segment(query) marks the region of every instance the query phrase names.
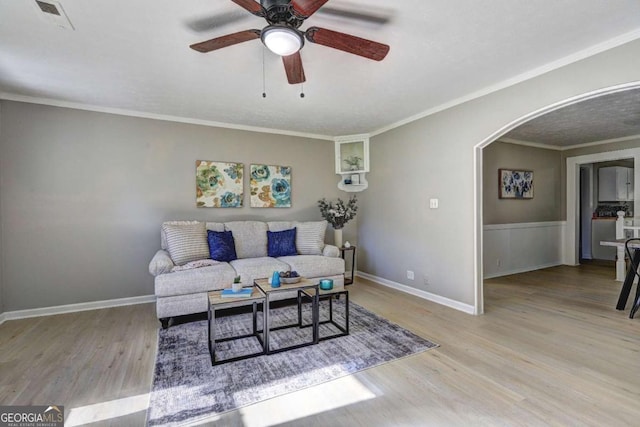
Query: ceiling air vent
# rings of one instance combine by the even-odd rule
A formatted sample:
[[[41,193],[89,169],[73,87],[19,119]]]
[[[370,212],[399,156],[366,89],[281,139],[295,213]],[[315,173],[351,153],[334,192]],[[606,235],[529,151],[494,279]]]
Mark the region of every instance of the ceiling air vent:
[[[53,23],[62,28],[74,30],[74,28],[64,11],[61,5],[58,1],[50,0],[35,0],[35,4],[38,8],[39,15],[44,18],[48,22]]]

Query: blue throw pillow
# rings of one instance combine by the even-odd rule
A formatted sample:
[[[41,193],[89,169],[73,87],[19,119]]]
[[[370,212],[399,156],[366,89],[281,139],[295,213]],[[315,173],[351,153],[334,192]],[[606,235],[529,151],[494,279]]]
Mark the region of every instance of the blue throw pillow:
[[[207,230],[207,235],[211,260],[212,259],[223,262],[228,262],[237,259],[234,239],[231,231],[218,232]]]
[[[278,232],[267,231],[268,243],[268,256],[275,257],[297,255],[296,244],[296,229],[295,227],[291,229]]]

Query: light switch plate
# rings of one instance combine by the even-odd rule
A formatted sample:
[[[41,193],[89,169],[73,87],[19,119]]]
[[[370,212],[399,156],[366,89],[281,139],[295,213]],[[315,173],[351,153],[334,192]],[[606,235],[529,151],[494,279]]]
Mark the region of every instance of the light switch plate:
[[[430,204],[430,208],[433,209],[437,209],[439,206],[439,200],[436,198],[432,199],[431,198],[429,202]]]

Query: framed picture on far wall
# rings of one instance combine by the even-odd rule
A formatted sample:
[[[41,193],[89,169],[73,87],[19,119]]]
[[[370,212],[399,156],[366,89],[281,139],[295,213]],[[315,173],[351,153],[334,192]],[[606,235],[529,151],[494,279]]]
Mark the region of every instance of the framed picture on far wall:
[[[533,171],[505,169],[499,169],[498,174],[499,196],[500,199],[532,199],[534,196],[534,192]]]
[[[196,163],[196,207],[203,207],[226,208],[241,208],[243,205],[243,177],[244,167],[242,163],[219,162],[198,160]]]
[[[250,169],[251,208],[287,208],[291,207],[291,167],[287,166],[276,166],[260,164],[251,164]]]

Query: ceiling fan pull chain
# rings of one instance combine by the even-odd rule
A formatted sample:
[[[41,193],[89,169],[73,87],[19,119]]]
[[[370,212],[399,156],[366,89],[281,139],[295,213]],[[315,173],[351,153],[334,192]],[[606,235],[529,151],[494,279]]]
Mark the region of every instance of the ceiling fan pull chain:
[[[262,76],[263,90],[262,97],[265,98],[266,98],[266,83],[265,74],[265,49],[263,46],[262,51]]]
[[[300,97],[303,98],[305,97],[304,90],[304,83],[301,83],[301,90]]]

